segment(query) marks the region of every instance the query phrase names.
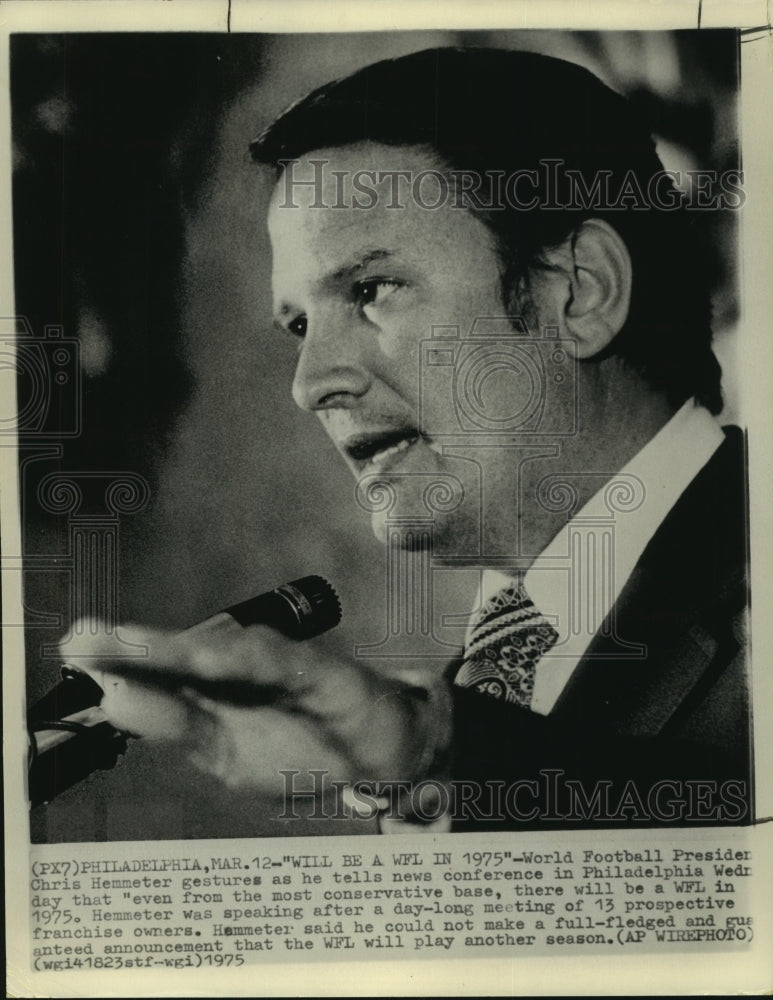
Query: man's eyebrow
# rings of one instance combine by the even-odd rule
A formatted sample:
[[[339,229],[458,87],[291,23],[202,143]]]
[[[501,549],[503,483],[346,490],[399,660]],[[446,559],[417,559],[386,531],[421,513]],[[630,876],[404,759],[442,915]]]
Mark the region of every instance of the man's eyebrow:
[[[351,257],[349,262],[338,268],[329,275],[329,280],[338,281],[351,275],[373,263],[393,256],[393,251],[382,248],[375,248],[365,251],[361,251]]]
[[[342,280],[350,277],[375,262],[389,258],[395,255],[394,251],[383,248],[374,248],[355,253],[349,261],[323,277],[317,282],[320,286],[337,284]],[[272,325],[284,333],[285,328],[281,320],[294,312],[293,308],[283,301],[276,309]]]

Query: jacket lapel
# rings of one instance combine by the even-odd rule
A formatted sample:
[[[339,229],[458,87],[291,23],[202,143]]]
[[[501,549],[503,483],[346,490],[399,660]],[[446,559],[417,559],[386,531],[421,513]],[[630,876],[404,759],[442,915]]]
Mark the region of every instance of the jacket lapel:
[[[587,731],[589,726],[627,736],[654,736],[664,731],[723,657],[731,617],[744,605],[745,593],[746,533],[743,446],[740,431],[730,429],[722,446],[686,490],[643,553],[616,604],[569,681],[551,715],[575,729]]]

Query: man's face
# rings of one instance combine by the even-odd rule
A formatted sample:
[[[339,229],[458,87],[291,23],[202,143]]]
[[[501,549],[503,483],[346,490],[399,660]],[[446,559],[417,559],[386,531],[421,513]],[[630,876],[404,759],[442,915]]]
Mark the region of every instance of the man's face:
[[[392,181],[367,182],[379,195],[370,208],[351,208],[354,197],[365,203],[373,200],[351,188],[357,171],[409,171],[414,175],[437,166],[423,149],[366,144],[316,151],[301,159],[277,185],[268,217],[272,244],[275,321],[298,338],[299,356],[292,395],[300,407],[315,412],[357,480],[380,480],[396,493],[390,511],[373,514],[374,531],[384,538],[385,516],[420,517],[428,514],[425,498],[432,483],[445,483],[466,499],[451,513],[436,518],[436,551],[466,551],[478,546],[484,510],[497,509],[499,517],[484,529],[512,532],[517,512],[513,471],[497,448],[480,449],[472,461],[444,454],[442,445],[459,427],[447,400],[422,391],[420,376],[421,345],[437,326],[457,327],[464,337],[476,318],[503,315],[499,268],[490,231],[468,211],[454,206],[450,198],[436,210],[426,210],[407,193],[394,208]],[[513,413],[512,382],[493,378],[487,388],[487,413]],[[322,191],[296,183],[319,177],[309,160],[325,160]],[[428,180],[424,203],[438,196]],[[477,496],[483,478],[486,498]]]

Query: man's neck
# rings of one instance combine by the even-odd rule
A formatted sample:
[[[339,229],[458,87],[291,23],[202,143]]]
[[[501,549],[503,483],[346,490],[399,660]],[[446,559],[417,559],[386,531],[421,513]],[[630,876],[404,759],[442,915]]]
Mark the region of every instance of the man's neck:
[[[595,365],[586,367],[578,385],[577,433],[557,440],[558,455],[523,463],[520,470],[519,495],[521,499],[515,523],[509,526],[511,533],[502,543],[519,556],[510,567],[504,567],[500,557],[490,564],[522,576],[567,522],[568,517],[579,510],[644,448],[647,443],[669,422],[676,410],[663,395],[652,390],[641,377],[613,357]],[[517,529],[517,537],[513,538],[512,527]]]
[[[580,447],[576,451],[568,449],[573,458],[580,461],[575,467],[578,472],[584,468],[609,470],[610,477],[625,466],[671,419],[679,407],[671,404],[663,393],[654,391],[639,375],[614,356],[593,367],[592,363],[584,369],[584,377],[579,381],[578,402]]]

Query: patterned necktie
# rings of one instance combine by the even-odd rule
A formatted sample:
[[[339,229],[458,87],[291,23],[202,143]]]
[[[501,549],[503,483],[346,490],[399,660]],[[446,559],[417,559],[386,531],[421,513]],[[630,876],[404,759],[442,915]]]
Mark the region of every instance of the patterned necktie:
[[[455,679],[456,686],[473,688],[478,692],[528,708],[531,701],[537,662],[558,640],[558,632],[537,609],[520,583],[514,582],[485,603],[472,622],[470,640],[466,649],[464,661]]]

